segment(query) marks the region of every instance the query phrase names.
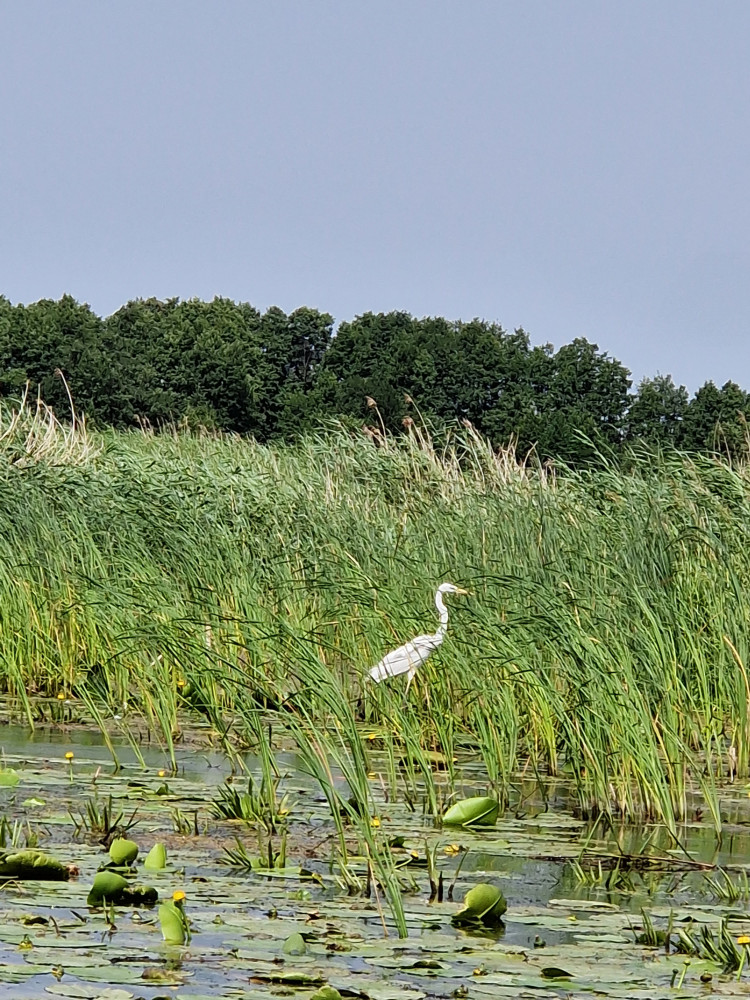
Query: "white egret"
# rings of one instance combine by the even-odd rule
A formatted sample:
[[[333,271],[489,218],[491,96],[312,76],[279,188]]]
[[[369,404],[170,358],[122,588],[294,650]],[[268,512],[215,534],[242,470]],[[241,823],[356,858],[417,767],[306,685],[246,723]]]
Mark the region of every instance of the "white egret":
[[[370,678],[377,683],[387,678],[396,676],[404,673],[408,673],[407,692],[419,666],[442,644],[446,634],[448,623],[448,610],[443,601],[443,594],[465,594],[469,592],[448,582],[439,585],[435,598],[435,604],[440,617],[440,625],[436,633],[421,635],[388,654],[375,666],[369,672]]]

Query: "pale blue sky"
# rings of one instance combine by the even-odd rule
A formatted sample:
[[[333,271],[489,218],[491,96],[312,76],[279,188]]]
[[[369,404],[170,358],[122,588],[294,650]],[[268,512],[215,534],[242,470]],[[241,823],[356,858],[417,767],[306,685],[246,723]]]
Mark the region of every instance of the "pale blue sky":
[[[627,0],[417,2],[169,0],[0,0],[0,292],[16,302],[70,293],[105,315],[134,297],[230,297],[289,310],[304,304],[328,310],[340,321],[363,311],[392,309],[466,319],[477,316],[528,329],[534,343],[588,337],[640,375],[669,372],[693,389],[709,378],[750,386],[750,170],[750,3],[746,0]]]

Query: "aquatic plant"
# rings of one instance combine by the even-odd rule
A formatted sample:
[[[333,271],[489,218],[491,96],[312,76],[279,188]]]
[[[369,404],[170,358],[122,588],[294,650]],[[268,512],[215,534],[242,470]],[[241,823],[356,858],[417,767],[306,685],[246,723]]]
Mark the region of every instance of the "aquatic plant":
[[[38,833],[32,828],[28,819],[24,820],[15,819],[11,823],[6,816],[1,816],[0,821],[0,849],[6,849],[35,848],[38,844]]]
[[[138,434],[91,435],[18,457],[18,436],[10,438],[0,477],[0,683],[17,715],[34,724],[34,696],[74,695],[78,712],[108,733],[126,736],[137,754],[144,739],[157,738],[173,763],[186,711],[205,721],[222,747],[258,745],[259,716],[284,730],[303,708],[310,720],[343,719],[319,681],[322,671],[333,678],[356,723],[382,731],[390,792],[436,818],[456,793],[455,756],[470,752],[482,760],[494,796],[504,805],[510,776],[521,768],[540,782],[562,773],[571,781],[582,817],[664,822],[675,837],[698,792],[707,818],[720,833],[719,789],[726,777],[750,777],[747,591],[750,587],[750,551],[745,536],[750,507],[750,470],[714,459],[635,454],[627,465],[588,471],[548,470],[495,453],[473,433],[457,430],[437,443],[423,436],[373,442],[342,430],[269,449],[237,438]],[[476,597],[456,610],[451,642],[424,665],[407,696],[397,685],[370,685],[365,672],[384,650],[421,630],[433,587],[448,573],[470,585]]]
[[[717,899],[730,904],[740,900],[746,902],[750,901],[750,885],[747,872],[744,868],[735,882],[725,869],[720,869],[716,879],[706,875],[704,877],[706,885]]]
[[[113,799],[110,794],[103,802],[96,796],[87,799],[76,814],[69,810],[69,814],[73,822],[77,832],[86,831],[93,835],[100,835],[103,843],[108,844],[115,838],[125,836],[129,830],[138,824],[137,807],[126,821],[124,817],[124,810],[113,803]]]
[[[695,955],[717,964],[727,973],[741,971],[746,961],[746,949],[730,932],[727,920],[721,918],[716,932],[706,924],[695,927],[687,927],[680,930],[676,947],[679,952],[690,955]]]
[[[117,837],[111,843],[109,849],[110,858],[113,865],[121,867],[125,867],[133,865],[139,854],[139,847],[135,842],[121,837]]]
[[[238,789],[235,783],[224,783],[219,789],[210,806],[211,816],[222,819],[238,819],[250,825],[262,825],[272,832],[285,823],[289,813],[289,803],[288,796],[278,797],[278,779],[269,782],[265,777],[257,784],[250,775],[247,781],[246,790]]]
[[[452,922],[457,926],[469,925],[474,923],[491,926],[499,924],[507,909],[507,903],[501,890],[495,886],[485,883],[478,883],[465,894],[463,907],[453,915]]]
[[[151,848],[143,861],[143,865],[144,869],[155,871],[161,870],[166,867],[167,859],[167,854],[165,846],[161,843],[157,842]]]
[[[446,811],[442,818],[443,824],[449,826],[459,826],[468,828],[474,826],[492,826],[496,821],[499,810],[499,802],[491,797],[485,796],[473,796],[456,802]]]
[[[37,849],[24,849],[26,850],[8,852],[0,851],[0,880],[19,880],[28,879],[48,881],[66,881],[78,875],[78,869],[75,865],[62,863],[57,859]]]
[[[171,944],[183,945],[189,943],[191,939],[190,922],[184,910],[185,893],[179,890],[174,892],[171,899],[160,904],[158,910],[158,916],[164,941]]]

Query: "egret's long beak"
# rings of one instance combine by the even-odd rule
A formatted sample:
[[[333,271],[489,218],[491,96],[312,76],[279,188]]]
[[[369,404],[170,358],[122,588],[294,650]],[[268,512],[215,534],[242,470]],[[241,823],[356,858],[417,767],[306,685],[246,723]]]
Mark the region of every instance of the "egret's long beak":
[[[471,596],[471,592],[467,590],[460,588],[456,588],[456,589],[455,593],[463,595]]]

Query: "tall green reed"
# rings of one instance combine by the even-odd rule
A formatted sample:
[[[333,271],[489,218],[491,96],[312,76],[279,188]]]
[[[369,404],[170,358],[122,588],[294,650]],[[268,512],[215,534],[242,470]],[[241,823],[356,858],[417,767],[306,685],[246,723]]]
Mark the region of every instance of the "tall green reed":
[[[634,458],[629,468],[555,473],[493,451],[468,427],[431,440],[422,429],[403,439],[368,439],[341,431],[270,449],[232,437],[70,433],[62,425],[40,435],[45,448],[26,447],[20,419],[0,416],[0,454],[7,460],[0,467],[0,685],[19,714],[33,723],[35,694],[77,693],[105,727],[112,717],[153,732],[172,755],[185,708],[200,713],[230,746],[246,713],[295,705],[304,690],[309,714],[346,720],[345,751],[358,761],[353,723],[386,730],[391,774],[433,816],[456,784],[453,758],[477,754],[499,795],[517,773],[571,776],[580,811],[618,819],[663,821],[674,831],[687,816],[690,791],[702,792],[717,830],[720,825],[717,797],[731,749],[739,779],[749,777],[750,688],[746,673],[750,619],[749,472],[715,460],[670,455]],[[469,585],[476,596],[454,608],[448,637],[406,696],[397,679],[376,689],[367,682],[367,667],[415,633],[435,629],[432,596],[443,578]],[[323,668],[336,684],[338,709],[328,706],[318,671]],[[448,770],[435,773],[435,755],[441,756]]]

